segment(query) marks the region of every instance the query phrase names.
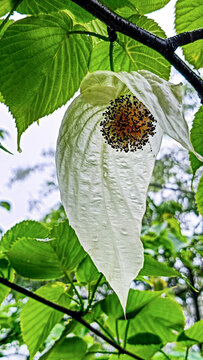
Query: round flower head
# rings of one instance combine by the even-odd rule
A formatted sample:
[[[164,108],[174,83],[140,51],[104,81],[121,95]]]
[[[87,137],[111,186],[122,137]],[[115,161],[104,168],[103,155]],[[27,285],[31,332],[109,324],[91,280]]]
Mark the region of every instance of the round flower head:
[[[155,133],[155,127],[156,121],[153,116],[143,103],[138,100],[134,95],[129,94],[123,95],[110,102],[110,106],[108,106],[103,114],[104,118],[100,123],[102,127],[101,132],[104,137],[106,142],[114,149],[127,152],[130,151],[132,152],[138,149],[142,149],[149,141],[149,135],[153,136]]]

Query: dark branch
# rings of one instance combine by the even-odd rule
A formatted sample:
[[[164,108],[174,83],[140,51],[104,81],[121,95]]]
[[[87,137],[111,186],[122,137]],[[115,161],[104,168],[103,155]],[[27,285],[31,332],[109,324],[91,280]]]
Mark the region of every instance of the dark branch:
[[[187,32],[181,33],[172,37],[168,38],[167,41],[169,43],[173,50],[174,51],[180,46],[186,45],[194,42],[198,40],[203,39],[203,28],[201,28],[199,29]]]
[[[189,68],[174,52],[174,47],[177,48],[177,46],[184,45],[187,43],[191,42],[191,37],[192,35],[195,41],[201,37],[202,33],[199,34],[198,29],[194,32],[185,33],[177,35],[176,40],[172,38],[168,38],[171,40],[161,38],[143,29],[121,17],[106,7],[97,0],[71,0],[75,3],[90,13],[103,22],[112,29],[117,32],[123,33],[133,39],[138,41],[143,44],[157,51],[169,61],[185,78],[197,91],[203,103],[203,82],[200,77]]]
[[[41,303],[61,312],[68,315],[69,316],[80,323],[96,335],[103,339],[104,340],[119,351],[119,354],[124,354],[128,355],[133,358],[139,360],[145,360],[124,349],[117,344],[117,343],[110,339],[99,331],[91,326],[90,324],[85,321],[82,317],[83,314],[80,312],[71,310],[59,305],[44,298],[18,285],[9,281],[6,279],[2,277],[0,277],[0,283],[20,293]]]

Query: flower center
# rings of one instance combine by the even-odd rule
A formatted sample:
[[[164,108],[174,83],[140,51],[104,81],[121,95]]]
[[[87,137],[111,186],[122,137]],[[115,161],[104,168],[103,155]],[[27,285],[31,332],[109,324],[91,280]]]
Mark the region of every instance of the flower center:
[[[118,151],[135,151],[138,149],[143,149],[143,146],[149,142],[149,135],[153,136],[155,132],[156,121],[153,116],[143,103],[138,100],[134,95],[123,95],[118,98],[110,102],[110,106],[108,106],[103,114],[104,118],[100,123],[102,127],[101,132],[105,139],[105,142]]]

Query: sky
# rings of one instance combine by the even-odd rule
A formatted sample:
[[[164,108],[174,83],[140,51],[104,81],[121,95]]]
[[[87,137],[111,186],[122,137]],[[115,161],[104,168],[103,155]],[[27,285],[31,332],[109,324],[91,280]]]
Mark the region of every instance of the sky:
[[[17,222],[30,218],[37,220],[57,203],[60,199],[59,192],[48,198],[44,205],[37,211],[30,213],[28,207],[28,200],[39,196],[39,192],[46,178],[46,172],[43,174],[33,174],[28,180],[15,183],[12,187],[8,186],[9,179],[12,177],[14,169],[19,167],[24,168],[36,165],[42,159],[41,154],[43,150],[55,149],[59,128],[64,114],[69,103],[57,110],[52,114],[40,119],[38,126],[36,122],[28,128],[21,138],[21,143],[22,153],[17,153],[17,131],[15,126],[15,122],[5,105],[0,104],[0,129],[8,130],[9,136],[2,144],[11,151],[15,155],[10,155],[0,150],[1,175],[0,178],[0,201],[7,201],[11,202],[12,207],[10,212],[0,207],[0,227],[5,231]],[[165,31],[168,37],[174,35],[173,17],[175,0],[173,0],[162,9],[149,15],[157,21]],[[176,75],[173,81],[178,84],[182,79],[181,75]]]

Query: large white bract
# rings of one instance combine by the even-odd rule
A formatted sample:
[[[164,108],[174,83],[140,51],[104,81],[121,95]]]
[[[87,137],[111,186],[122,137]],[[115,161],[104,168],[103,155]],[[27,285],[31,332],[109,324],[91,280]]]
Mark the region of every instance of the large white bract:
[[[124,309],[126,305],[128,293],[132,280],[136,277],[143,265],[143,247],[140,237],[142,220],[145,210],[147,192],[157,154],[160,148],[163,133],[166,133],[176,140],[188,150],[194,151],[190,142],[188,127],[183,115],[181,101],[181,87],[170,83],[145,70],[137,72],[124,72],[116,73],[108,71],[100,71],[87,75],[81,85],[81,93],[71,104],[65,114],[59,133],[56,155],[56,160],[58,179],[62,202],[71,225],[74,229],[83,247],[91,257],[100,272],[104,274],[107,280],[117,294]],[[107,143],[102,135],[100,122],[104,121],[104,114],[111,101],[117,104],[115,100],[126,94],[130,94],[144,104],[156,121],[155,134],[149,138],[141,149],[134,151],[117,151]]]

